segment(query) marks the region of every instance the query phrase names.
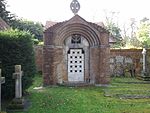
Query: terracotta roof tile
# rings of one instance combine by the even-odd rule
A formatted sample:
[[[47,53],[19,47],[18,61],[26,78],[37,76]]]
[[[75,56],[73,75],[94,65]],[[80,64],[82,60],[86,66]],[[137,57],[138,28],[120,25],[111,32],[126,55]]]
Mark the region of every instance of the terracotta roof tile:
[[[45,30],[49,28],[50,27],[51,27],[59,22],[47,21],[46,20],[46,24],[44,28]]]
[[[0,16],[0,30],[5,30],[10,28],[10,27]]]
[[[106,27],[103,22],[96,22],[94,23],[104,28],[106,28]]]

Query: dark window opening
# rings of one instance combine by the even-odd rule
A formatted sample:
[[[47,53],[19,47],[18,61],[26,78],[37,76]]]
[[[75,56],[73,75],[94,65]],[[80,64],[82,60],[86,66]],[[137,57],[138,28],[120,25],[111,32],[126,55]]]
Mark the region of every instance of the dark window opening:
[[[73,34],[72,36],[71,43],[76,44],[80,44],[81,42],[81,35],[77,34]]]

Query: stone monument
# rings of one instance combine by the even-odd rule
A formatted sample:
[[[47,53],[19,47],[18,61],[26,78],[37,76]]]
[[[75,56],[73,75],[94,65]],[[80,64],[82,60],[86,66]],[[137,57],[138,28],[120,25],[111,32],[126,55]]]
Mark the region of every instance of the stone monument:
[[[1,68],[0,71],[0,112],[1,110],[1,84],[5,83],[5,77],[2,77],[1,74]]]
[[[146,54],[146,49],[144,47],[142,52],[143,56],[143,67],[142,74],[141,78],[146,81],[149,81],[150,80],[150,76],[147,71],[147,67]]]
[[[146,49],[144,47],[142,52],[143,56],[143,73],[147,72],[146,71]]]
[[[13,77],[15,80],[15,98],[22,98],[22,80],[23,72],[21,70],[21,65],[15,65],[15,73],[13,73]]]
[[[81,83],[86,85],[87,84],[91,85],[104,84],[108,84],[110,80],[109,67],[109,57],[110,53],[109,38],[109,32],[104,27],[99,25],[95,23],[89,22],[82,18],[78,13],[80,9],[80,3],[76,0],[72,0],[71,5],[70,3],[70,8],[73,13],[74,16],[68,20],[61,22],[56,23],[52,25],[52,23],[48,24],[50,22],[47,22],[46,28],[44,31],[44,36],[43,57],[43,82],[44,86],[51,85],[55,85],[60,84],[64,85],[73,84],[80,85]]]
[[[24,103],[25,105],[24,100],[24,98],[22,96],[22,81],[23,71],[21,71],[21,65],[15,65],[15,73],[13,73],[13,79],[15,79],[15,97],[7,108],[7,109],[9,112],[14,111],[19,111],[24,109]]]

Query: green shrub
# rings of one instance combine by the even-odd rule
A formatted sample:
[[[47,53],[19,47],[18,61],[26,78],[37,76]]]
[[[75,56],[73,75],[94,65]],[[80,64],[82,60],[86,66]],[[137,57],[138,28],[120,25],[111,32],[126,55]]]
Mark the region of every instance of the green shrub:
[[[16,65],[20,65],[22,66],[23,74],[23,91],[27,88],[32,84],[32,79],[34,75],[36,72],[34,56],[32,36],[30,33],[22,31],[14,30],[10,30],[8,31],[1,31],[0,34],[0,68],[2,68],[2,76],[5,76],[5,84],[2,85],[2,97],[9,98],[11,98],[15,96],[15,81],[12,77],[12,75],[14,72],[14,66]]]
[[[37,39],[32,39],[35,45],[38,45],[39,44],[39,40]]]

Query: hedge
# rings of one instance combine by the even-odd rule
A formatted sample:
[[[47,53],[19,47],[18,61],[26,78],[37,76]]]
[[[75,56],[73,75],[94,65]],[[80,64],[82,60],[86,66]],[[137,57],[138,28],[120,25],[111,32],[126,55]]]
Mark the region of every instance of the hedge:
[[[23,86],[23,91],[27,88],[32,84],[32,79],[36,72],[35,60],[34,58],[33,43],[32,38],[33,38],[31,34],[27,32],[15,30],[9,30],[7,31],[0,31],[0,68],[2,68],[2,76],[6,77],[5,78],[5,84],[2,85],[2,97],[5,98],[13,98],[15,95],[15,81],[12,77],[12,75],[14,72],[14,66],[16,65],[20,65],[22,66],[23,74],[22,82]]]

